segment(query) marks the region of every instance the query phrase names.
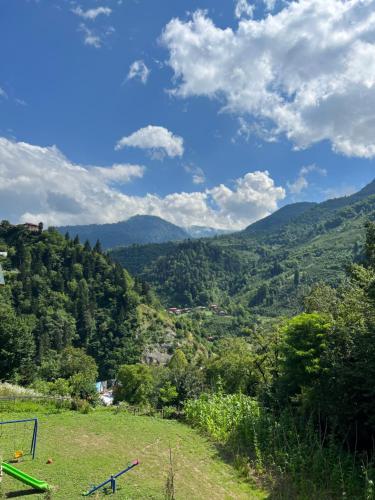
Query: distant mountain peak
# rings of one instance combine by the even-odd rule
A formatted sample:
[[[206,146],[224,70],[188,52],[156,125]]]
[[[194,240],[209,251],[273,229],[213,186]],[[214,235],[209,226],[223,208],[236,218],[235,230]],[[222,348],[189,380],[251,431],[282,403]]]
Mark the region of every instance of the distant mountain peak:
[[[149,215],[136,215],[126,220],[115,223],[82,225],[72,226],[63,226],[57,228],[60,233],[64,233],[68,232],[73,237],[78,235],[82,242],[88,240],[92,245],[99,239],[104,249],[122,246],[128,246],[134,244],[163,243],[169,241],[176,241],[188,238],[189,234],[183,229],[157,216]]]

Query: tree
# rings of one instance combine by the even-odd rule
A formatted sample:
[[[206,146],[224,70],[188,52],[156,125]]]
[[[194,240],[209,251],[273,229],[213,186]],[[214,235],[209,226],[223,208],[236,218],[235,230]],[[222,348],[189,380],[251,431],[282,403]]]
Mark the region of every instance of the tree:
[[[16,314],[10,303],[6,299],[6,297],[0,295],[0,379],[5,380],[16,380],[22,382],[29,382],[33,379],[35,371],[34,368],[35,344],[32,332],[34,324],[33,318],[23,316]]]
[[[119,368],[117,379],[119,384],[115,392],[115,397],[116,401],[126,401],[131,404],[140,405],[147,404],[154,390],[154,381],[152,372],[149,366],[141,364],[136,364],[134,365],[124,365]]]
[[[226,393],[243,393],[253,395],[256,393],[256,388],[259,381],[259,376],[254,361],[254,356],[248,343],[243,339],[226,339],[221,341],[217,353],[207,364],[207,375],[208,379],[215,388],[219,382]]]
[[[307,313],[324,313],[334,315],[337,313],[338,303],[338,299],[337,294],[335,290],[329,286],[323,283],[316,283],[312,288],[309,294],[305,297],[304,302],[304,308]]]
[[[284,345],[283,347],[284,359],[281,365],[281,376],[278,382],[280,385],[282,393],[289,399],[303,396],[306,391],[310,394],[316,389],[319,394],[319,384],[323,382],[323,377],[327,367],[327,359],[326,354],[329,348],[331,335],[333,324],[327,316],[316,313],[308,314],[304,313],[291,319],[284,328]]]

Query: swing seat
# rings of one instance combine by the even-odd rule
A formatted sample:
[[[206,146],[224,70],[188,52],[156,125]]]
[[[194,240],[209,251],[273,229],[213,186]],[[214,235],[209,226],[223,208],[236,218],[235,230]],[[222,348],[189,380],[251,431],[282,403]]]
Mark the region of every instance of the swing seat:
[[[24,456],[24,452],[21,450],[16,450],[14,453],[14,459],[19,459],[23,457]]]

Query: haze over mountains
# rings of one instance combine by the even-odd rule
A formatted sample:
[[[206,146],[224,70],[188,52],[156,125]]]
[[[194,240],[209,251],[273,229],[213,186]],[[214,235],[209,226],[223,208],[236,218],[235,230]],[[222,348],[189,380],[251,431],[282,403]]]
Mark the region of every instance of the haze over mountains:
[[[223,303],[231,299],[261,314],[272,315],[295,313],[301,309],[303,299],[312,284],[321,281],[337,286],[345,279],[346,265],[354,259],[360,258],[366,220],[375,220],[375,180],[355,194],[318,203],[296,203],[283,207],[271,215],[257,222],[240,232],[215,238],[117,249],[110,254],[126,268],[154,286],[166,305],[203,305],[211,301]]]

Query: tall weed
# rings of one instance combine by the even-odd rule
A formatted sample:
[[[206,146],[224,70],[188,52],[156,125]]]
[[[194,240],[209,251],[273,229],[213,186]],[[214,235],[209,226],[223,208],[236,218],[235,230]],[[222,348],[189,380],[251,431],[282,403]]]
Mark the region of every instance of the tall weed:
[[[198,399],[188,401],[185,406],[185,414],[188,422],[206,433],[236,456],[244,456],[248,459],[250,467],[261,473],[266,473],[273,485],[275,498],[336,499],[340,498],[361,499],[374,499],[375,495],[373,482],[374,470],[371,464],[362,464],[359,459],[344,450],[337,442],[334,435],[321,435],[316,429],[312,420],[307,420],[293,414],[290,410],[286,410],[278,417],[262,407],[257,400],[240,394],[232,395],[215,394],[202,396]]]

